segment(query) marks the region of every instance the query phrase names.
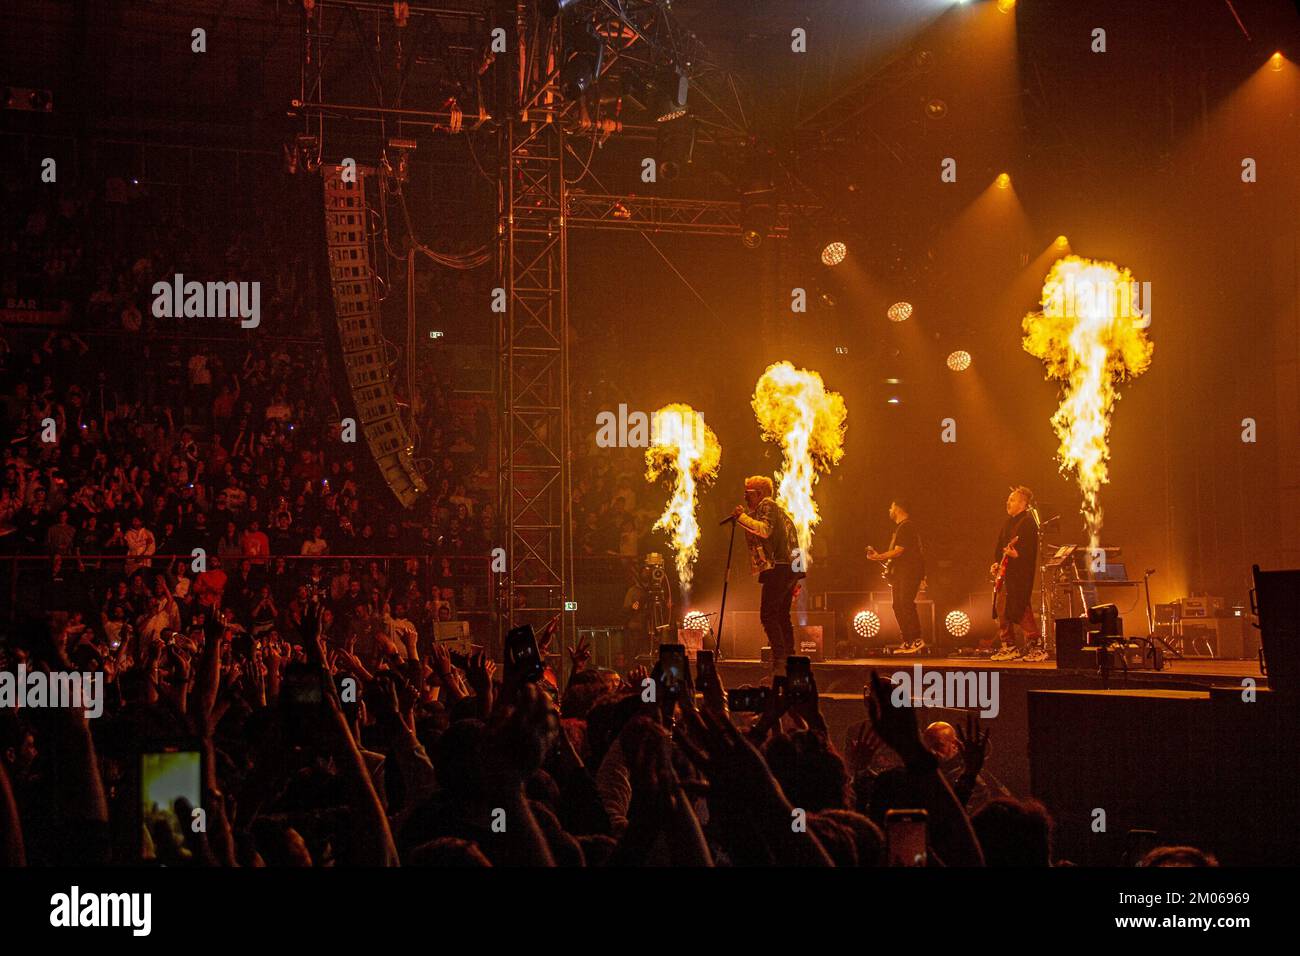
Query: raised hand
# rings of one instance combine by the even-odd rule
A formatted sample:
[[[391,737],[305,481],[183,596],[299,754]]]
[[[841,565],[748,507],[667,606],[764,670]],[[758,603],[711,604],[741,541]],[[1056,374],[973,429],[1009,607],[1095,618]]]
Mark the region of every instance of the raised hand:
[[[851,771],[858,772],[869,769],[875,761],[876,756],[885,744],[878,734],[872,727],[870,721],[863,721],[860,732],[855,739],[850,742],[846,760]]]
[[[820,712],[819,699],[815,677],[811,672],[809,678],[810,692],[806,700],[798,704],[791,704],[789,708],[791,713],[803,721],[809,729],[826,731],[826,723]]]
[[[965,774],[971,777],[977,776],[984,765],[989,749],[989,732],[980,729],[978,712],[971,711],[967,713],[966,726],[964,730],[960,725],[954,728],[960,744]]]
[[[922,742],[918,731],[916,714],[912,707],[897,706],[892,702],[893,685],[873,670],[870,677],[870,694],[866,696],[866,705],[872,726],[886,744],[894,750],[905,763],[910,763],[913,759],[928,754]]]
[[[469,681],[469,686],[482,705],[480,709],[485,714],[490,713],[493,702],[493,677],[497,672],[497,663],[487,656],[486,650],[477,650],[469,655],[469,662],[465,670],[465,679]]]
[[[579,637],[576,644],[567,648],[571,663],[571,670],[575,673],[581,671],[592,658],[592,652],[588,639],[584,637]]]

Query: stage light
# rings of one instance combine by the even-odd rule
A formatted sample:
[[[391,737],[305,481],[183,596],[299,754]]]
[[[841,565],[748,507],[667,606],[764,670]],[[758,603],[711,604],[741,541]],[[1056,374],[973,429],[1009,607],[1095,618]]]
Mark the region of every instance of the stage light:
[[[688,88],[688,79],[685,74],[675,69],[666,69],[657,75],[652,87],[651,108],[658,123],[666,123],[684,116],[687,111],[686,105]]]
[[[541,0],[539,7],[542,13],[548,17],[554,17],[573,5],[578,0]]]
[[[1283,68],[1284,59],[1279,50],[1271,56],[1270,61],[1271,69],[1274,71],[1280,72]]]
[[[1009,13],[1014,9],[1016,0],[998,0],[997,5],[997,9],[1002,13]]]
[[[756,249],[761,246],[770,229],[774,214],[775,190],[769,185],[763,185],[746,190],[740,197],[742,242],[746,248]]]
[[[895,396],[887,399],[887,404],[896,405],[901,405],[901,399]]]
[[[590,23],[574,21],[564,27],[564,46],[566,59],[560,70],[559,77],[561,91],[567,99],[576,99],[592,87],[600,74],[603,58],[603,44]]]
[[[1011,180],[1010,175],[1004,172],[999,174],[995,180],[996,184],[999,189],[1008,189],[1011,184]]]
[[[937,98],[932,98],[925,103],[925,113],[927,118],[936,120],[944,117],[948,110],[947,104],[944,100]]]
[[[709,628],[709,617],[707,613],[698,611],[690,611],[684,617],[682,623],[682,629],[690,632],[701,631],[707,631]]]
[[[902,322],[906,321],[911,317],[913,310],[912,305],[905,301],[900,301],[890,306],[887,312],[887,316],[891,322]]]
[[[956,372],[960,372],[969,368],[972,362],[972,358],[970,354],[963,350],[957,350],[949,354],[947,358],[947,365],[949,369]]]
[[[656,135],[656,152],[658,159],[659,172],[664,181],[670,182],[675,180],[685,171],[691,168],[696,140],[696,124],[692,119],[688,119],[682,122],[667,123],[659,128]]]
[[[957,609],[948,613],[945,618],[945,628],[952,637],[964,637],[969,633],[971,626],[970,617],[964,612]]]
[[[858,636],[869,639],[875,637],[880,631],[880,618],[872,611],[864,610],[858,612],[853,619],[853,627]]]
[[[845,243],[840,241],[831,241],[824,246],[821,252],[821,260],[824,265],[829,266],[833,266],[837,265],[843,261],[847,254],[847,247]]]
[[[1069,245],[1068,237],[1064,235],[1059,235],[1055,241],[1055,245],[1058,250],[1064,250],[1068,249]]]

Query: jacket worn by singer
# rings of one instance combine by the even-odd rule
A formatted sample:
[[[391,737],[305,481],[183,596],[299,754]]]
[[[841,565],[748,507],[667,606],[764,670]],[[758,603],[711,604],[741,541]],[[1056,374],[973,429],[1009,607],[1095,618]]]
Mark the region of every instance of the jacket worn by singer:
[[[805,572],[792,570],[797,548],[797,535],[791,519],[782,507],[771,497],[766,497],[751,511],[746,511],[739,515],[737,521],[745,531],[751,559],[751,572],[759,576],[778,567],[789,569],[796,577],[806,577]]]

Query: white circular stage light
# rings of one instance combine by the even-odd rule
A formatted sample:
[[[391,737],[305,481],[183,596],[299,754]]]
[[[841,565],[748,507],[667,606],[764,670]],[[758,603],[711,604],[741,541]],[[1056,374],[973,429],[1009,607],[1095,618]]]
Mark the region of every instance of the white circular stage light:
[[[970,617],[964,612],[957,609],[948,613],[945,618],[945,627],[949,634],[955,637],[964,637],[970,632],[971,624]]]
[[[880,619],[873,611],[866,610],[857,612],[853,619],[853,627],[856,633],[861,637],[870,639],[875,637],[880,632]]]
[[[826,244],[822,250],[821,255],[821,260],[824,265],[829,266],[834,266],[839,264],[846,258],[847,252],[847,247],[845,243],[840,241],[833,241]]]
[[[690,611],[684,617],[682,623],[682,628],[687,631],[706,631],[709,627],[709,618],[706,613],[697,611]]]

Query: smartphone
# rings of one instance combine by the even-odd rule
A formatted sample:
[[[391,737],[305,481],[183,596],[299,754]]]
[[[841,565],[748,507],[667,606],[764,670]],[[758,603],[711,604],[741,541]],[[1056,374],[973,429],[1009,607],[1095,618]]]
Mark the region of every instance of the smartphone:
[[[729,710],[733,713],[762,713],[766,711],[769,704],[771,689],[766,686],[747,686],[728,690],[727,696]]]
[[[661,644],[659,650],[660,682],[665,694],[674,699],[681,696],[686,692],[687,676],[687,661],[685,644]]]
[[[793,705],[805,704],[812,699],[811,660],[806,656],[789,656],[787,660],[786,673],[786,692],[787,700]]]
[[[507,674],[523,682],[535,682],[541,679],[544,668],[532,626],[525,624],[510,630],[506,637],[504,648],[504,665]]]
[[[702,692],[707,688],[715,684],[718,680],[713,651],[701,649],[696,653],[696,688]]]
[[[159,848],[166,841],[171,845],[178,845],[191,835],[193,822],[192,811],[201,807],[202,787],[202,752],[198,749],[184,749],[159,746],[139,754],[139,786],[142,831],[154,848],[155,858],[160,858],[167,850]]]
[[[927,862],[927,845],[928,815],[925,809],[901,809],[887,811],[885,817],[885,831],[889,866],[924,867]]]

